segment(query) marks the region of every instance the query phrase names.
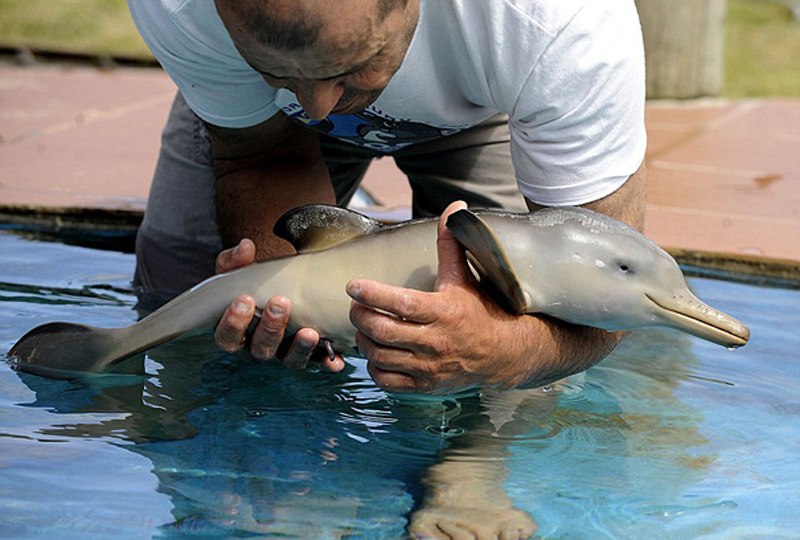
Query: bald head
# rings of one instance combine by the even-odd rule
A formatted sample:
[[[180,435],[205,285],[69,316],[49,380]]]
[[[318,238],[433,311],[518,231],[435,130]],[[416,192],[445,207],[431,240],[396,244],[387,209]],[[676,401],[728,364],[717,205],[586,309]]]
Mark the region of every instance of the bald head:
[[[409,0],[356,0],[352,1],[340,0],[333,2],[326,0],[214,0],[218,11],[229,30],[235,25],[235,31],[246,34],[255,42],[286,51],[300,50],[312,47],[317,43],[326,21],[346,12],[352,15],[359,13],[379,24],[392,12],[405,6]]]

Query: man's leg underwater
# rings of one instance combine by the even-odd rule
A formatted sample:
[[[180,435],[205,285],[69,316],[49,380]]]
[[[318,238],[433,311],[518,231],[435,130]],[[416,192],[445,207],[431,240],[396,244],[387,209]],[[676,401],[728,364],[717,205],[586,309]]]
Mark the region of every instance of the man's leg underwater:
[[[136,269],[134,277],[134,287],[145,309],[163,302],[213,274],[216,256],[222,248],[216,221],[214,186],[210,141],[203,123],[189,108],[181,94],[177,93],[165,127],[162,133],[162,144],[149,196],[144,219],[137,235],[136,246]]]

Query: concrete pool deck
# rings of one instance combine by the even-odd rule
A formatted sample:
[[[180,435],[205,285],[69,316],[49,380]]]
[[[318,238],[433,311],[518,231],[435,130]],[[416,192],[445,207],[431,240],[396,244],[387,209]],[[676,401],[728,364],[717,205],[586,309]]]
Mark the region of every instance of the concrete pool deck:
[[[690,263],[710,259],[773,268],[800,276],[800,99],[770,99],[735,101],[706,100],[683,102],[649,102],[647,108],[649,189],[646,234]],[[176,87],[159,68],[124,68],[101,69],[74,64],[38,64],[23,66],[0,64],[0,221],[20,221],[36,216],[87,215],[124,216],[136,223],[144,209],[159,145],[159,136]],[[409,216],[410,189],[390,158],[374,162],[364,182],[364,188],[378,203],[371,213],[396,218]]]

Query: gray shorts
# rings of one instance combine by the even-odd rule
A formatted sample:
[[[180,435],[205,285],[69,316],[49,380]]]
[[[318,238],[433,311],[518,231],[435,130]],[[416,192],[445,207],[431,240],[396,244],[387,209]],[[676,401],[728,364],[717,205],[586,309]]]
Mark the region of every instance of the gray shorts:
[[[213,274],[216,256],[223,249],[216,221],[214,176],[212,166],[210,141],[202,121],[192,112],[178,92],[162,135],[162,143],[144,219],[137,236],[134,287],[145,305],[154,305],[168,299]],[[498,115],[475,127],[434,141],[412,145],[390,155],[407,177],[413,193],[412,208],[414,216],[439,215],[451,201],[463,199],[471,206],[502,208],[521,211],[525,209],[524,201],[518,190],[511,161],[507,117]],[[340,205],[346,205],[356,190],[372,159],[385,156],[380,152],[362,148],[324,136],[320,136],[323,151]]]

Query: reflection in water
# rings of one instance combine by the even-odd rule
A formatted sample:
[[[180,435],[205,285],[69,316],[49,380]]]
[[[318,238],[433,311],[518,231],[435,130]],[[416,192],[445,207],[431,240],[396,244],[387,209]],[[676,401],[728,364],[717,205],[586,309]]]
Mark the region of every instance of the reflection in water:
[[[22,379],[35,393],[35,401],[27,405],[86,421],[53,422],[37,431],[52,440],[79,439],[117,440],[121,447],[148,459],[158,480],[158,492],[170,496],[172,520],[159,525],[163,535],[193,533],[228,535],[249,533],[309,537],[350,535],[393,538],[402,537],[409,514],[415,531],[472,521],[481,525],[511,522],[516,528],[533,530],[540,502],[526,495],[517,509],[505,485],[536,495],[538,484],[545,493],[555,485],[586,485],[587,493],[596,492],[591,483],[620,484],[636,459],[657,460],[660,452],[675,464],[672,470],[659,463],[660,478],[650,478],[678,496],[706,463],[701,459],[681,455],[704,442],[694,428],[700,414],[675,401],[672,391],[685,374],[686,364],[655,357],[618,362],[593,377],[581,376],[545,391],[488,392],[447,397],[391,396],[373,386],[360,360],[347,374],[293,373],[274,366],[253,364],[243,357],[220,356],[205,335],[161,346],[145,358],[147,376],[94,376],[70,383],[21,374]],[[622,399],[648,400],[624,414],[616,397],[608,395],[602,380],[620,370],[635,388],[622,388]],[[582,456],[586,462],[565,462],[562,455]],[[643,512],[661,512],[653,505]]]

